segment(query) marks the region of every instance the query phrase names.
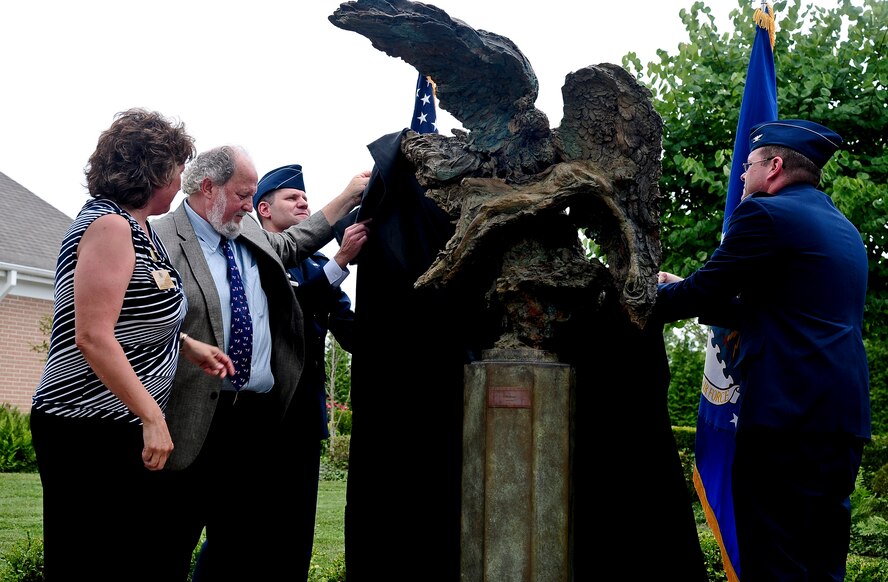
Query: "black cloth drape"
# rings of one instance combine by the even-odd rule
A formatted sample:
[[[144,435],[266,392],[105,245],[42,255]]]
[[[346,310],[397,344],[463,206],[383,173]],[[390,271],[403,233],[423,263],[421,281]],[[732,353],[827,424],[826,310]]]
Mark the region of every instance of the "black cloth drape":
[[[371,236],[360,253],[356,287],[355,347],[352,364],[353,421],[345,522],[346,568],[349,582],[391,579],[457,582],[460,578],[460,538],[463,390],[464,365],[474,359],[481,336],[477,319],[448,291],[413,288],[413,283],[428,267],[453,233],[453,225],[444,212],[424,196],[411,165],[400,152],[402,132],[384,136],[368,146],[376,164],[357,218],[371,218]],[[666,406],[669,376],[661,324],[652,323],[643,331],[631,324],[617,305],[581,313],[567,326],[559,358],[575,367],[574,466],[573,483],[575,559],[574,580],[622,580],[665,577],[686,581],[707,580],[691,506]]]
[[[449,217],[429,199],[415,179],[413,167],[399,151],[402,132],[386,135],[368,146],[376,164],[356,219],[372,218],[371,235],[359,255],[355,303],[355,347],[352,363],[352,393],[353,423],[350,450],[345,526],[347,579],[352,582],[399,575],[428,580],[459,580],[460,517],[462,440],[463,368],[468,358],[457,306],[439,290],[414,290],[413,283],[428,268],[454,231]]]

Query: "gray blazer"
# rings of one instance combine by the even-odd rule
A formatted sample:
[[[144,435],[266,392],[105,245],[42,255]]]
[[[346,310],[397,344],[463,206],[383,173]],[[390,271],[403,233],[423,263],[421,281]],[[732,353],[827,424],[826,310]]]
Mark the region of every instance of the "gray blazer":
[[[272,346],[271,365],[275,383],[274,391],[280,396],[280,413],[282,417],[294,394],[303,368],[305,350],[302,313],[286,273],[286,268],[295,267],[333,238],[333,229],[319,211],[306,220],[282,233],[270,233],[262,229],[254,218],[248,215],[243,218],[243,230],[238,240],[247,244],[257,263],[269,306]],[[176,210],[151,223],[169,253],[172,263],[181,275],[188,304],[188,310],[181,331],[208,344],[224,346],[224,334],[219,296],[198,240],[182,203]],[[171,395],[165,414],[175,448],[166,465],[171,470],[180,470],[189,466],[198,456],[209,430],[222,387],[222,380],[207,375],[181,356]]]

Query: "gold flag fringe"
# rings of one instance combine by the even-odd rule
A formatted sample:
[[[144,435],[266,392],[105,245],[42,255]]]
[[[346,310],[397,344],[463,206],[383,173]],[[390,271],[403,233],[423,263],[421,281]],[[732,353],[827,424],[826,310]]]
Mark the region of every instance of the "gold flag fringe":
[[[436,99],[436,84],[431,77],[431,76],[426,75],[426,80],[431,84],[433,92],[432,94]],[[772,49],[773,47],[773,37],[772,39]]]
[[[772,50],[774,49],[776,40],[775,33],[775,20],[773,7],[770,3],[762,2],[762,8],[756,9],[754,16],[754,20],[757,26],[768,31]],[[767,11],[763,9],[766,5]]]
[[[693,483],[703,508],[706,520],[719,546],[724,570],[728,582],[740,582],[736,571],[724,544],[718,521],[711,506],[708,501],[704,485],[695,465],[693,469]]]

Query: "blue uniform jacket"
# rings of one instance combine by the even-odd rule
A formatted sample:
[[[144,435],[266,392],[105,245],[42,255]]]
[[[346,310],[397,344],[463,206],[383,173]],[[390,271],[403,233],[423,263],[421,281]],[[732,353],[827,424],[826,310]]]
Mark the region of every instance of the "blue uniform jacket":
[[[324,271],[324,265],[330,260],[321,253],[314,253],[299,266],[288,270],[297,297],[305,317],[306,364],[296,397],[308,414],[302,419],[304,426],[317,427],[318,438],[328,438],[325,383],[326,379],[324,363],[326,334],[328,329],[344,349],[352,353],[353,347],[354,314],[349,297],[339,286],[335,287],[330,284]]]
[[[868,273],[867,254],[859,233],[823,192],[805,184],[793,184],[772,195],[757,193],[740,203],[733,213],[721,245],[702,268],[681,282],[659,285],[656,312],[665,322],[719,313],[733,302],[741,338],[737,362],[743,373],[738,429],[754,425],[805,432],[845,433],[867,439],[871,434],[867,360],[862,340],[862,325]]]

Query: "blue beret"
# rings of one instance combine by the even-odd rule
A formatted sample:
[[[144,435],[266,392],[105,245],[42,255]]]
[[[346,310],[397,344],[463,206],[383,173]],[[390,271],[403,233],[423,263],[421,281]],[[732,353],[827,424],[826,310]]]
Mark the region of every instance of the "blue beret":
[[[810,121],[798,119],[788,119],[771,121],[756,125],[750,130],[749,139],[750,151],[766,146],[783,146],[798,152],[805,156],[820,168],[824,166],[836,150],[840,149],[843,142],[842,138],[835,132],[819,124]]]
[[[257,190],[253,197],[253,206],[255,208],[262,197],[272,191],[283,188],[290,188],[305,191],[302,168],[300,164],[291,164],[272,170],[267,173],[259,180]]]

